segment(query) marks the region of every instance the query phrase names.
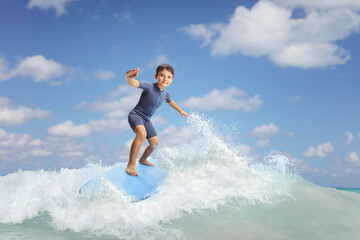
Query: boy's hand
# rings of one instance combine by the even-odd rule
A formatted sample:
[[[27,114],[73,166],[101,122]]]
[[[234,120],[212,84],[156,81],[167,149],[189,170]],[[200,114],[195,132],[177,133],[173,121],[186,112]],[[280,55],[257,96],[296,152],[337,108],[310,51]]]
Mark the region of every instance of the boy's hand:
[[[140,84],[141,83],[137,80],[135,80],[135,77],[137,77],[140,69],[138,68],[134,69],[132,69],[127,71],[126,74],[126,80],[128,84],[129,85],[133,87],[134,87],[138,88]]]
[[[185,116],[189,117],[189,114],[184,111],[180,111],[180,114],[182,117]]]
[[[132,69],[127,71],[126,74],[126,78],[133,79],[138,76],[138,73],[140,69],[138,68],[134,69]]]

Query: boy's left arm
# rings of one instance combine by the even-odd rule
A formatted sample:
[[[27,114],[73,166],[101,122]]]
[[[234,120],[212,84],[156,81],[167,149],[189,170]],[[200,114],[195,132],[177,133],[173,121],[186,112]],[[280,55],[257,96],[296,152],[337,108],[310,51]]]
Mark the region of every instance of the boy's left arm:
[[[171,102],[168,103],[172,108],[179,112],[181,116],[185,116],[189,117],[188,113],[187,113],[180,108],[172,99]]]

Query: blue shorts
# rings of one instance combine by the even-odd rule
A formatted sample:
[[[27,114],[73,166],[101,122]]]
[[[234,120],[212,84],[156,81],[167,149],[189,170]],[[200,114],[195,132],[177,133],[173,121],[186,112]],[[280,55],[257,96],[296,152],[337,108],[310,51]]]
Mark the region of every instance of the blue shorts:
[[[142,125],[145,127],[147,134],[146,138],[149,139],[149,138],[157,136],[155,129],[151,121],[152,120],[145,120],[140,116],[133,111],[131,111],[128,116],[128,121],[134,132],[134,130],[137,125]]]

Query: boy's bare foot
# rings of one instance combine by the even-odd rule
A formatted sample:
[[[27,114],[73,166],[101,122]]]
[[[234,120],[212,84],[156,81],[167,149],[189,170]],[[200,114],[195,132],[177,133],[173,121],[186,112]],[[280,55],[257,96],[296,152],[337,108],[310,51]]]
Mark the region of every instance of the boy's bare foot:
[[[150,166],[156,166],[150,162],[149,161],[145,159],[146,160],[140,159],[139,158],[139,163],[142,164]]]
[[[126,172],[130,175],[134,176],[138,176],[138,174],[135,168],[135,166],[130,166],[128,165],[126,169]]]

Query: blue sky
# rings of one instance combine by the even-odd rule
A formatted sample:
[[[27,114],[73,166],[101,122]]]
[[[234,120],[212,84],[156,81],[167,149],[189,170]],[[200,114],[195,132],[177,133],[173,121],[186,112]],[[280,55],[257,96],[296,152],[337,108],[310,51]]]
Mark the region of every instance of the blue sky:
[[[141,68],[139,80],[153,81],[155,68],[159,63],[168,62],[175,67],[174,81],[168,89],[173,100],[188,112],[196,110],[215,120],[225,132],[235,129],[233,141],[243,152],[260,160],[268,153],[281,153],[293,161],[301,175],[317,184],[329,186],[360,187],[360,114],[359,107],[360,21],[360,4],[357,0],[335,1],[282,0],[262,1],[150,1],[20,0],[18,1],[0,1],[0,172],[4,174],[22,169],[58,169],[62,167],[82,167],[88,163],[101,161],[106,164],[127,160],[129,148],[133,135],[127,121],[127,113],[136,104],[140,91],[125,85],[125,70],[137,67]],[[166,104],[159,109],[154,120],[161,144],[178,144],[189,141],[192,136],[185,120]]]

